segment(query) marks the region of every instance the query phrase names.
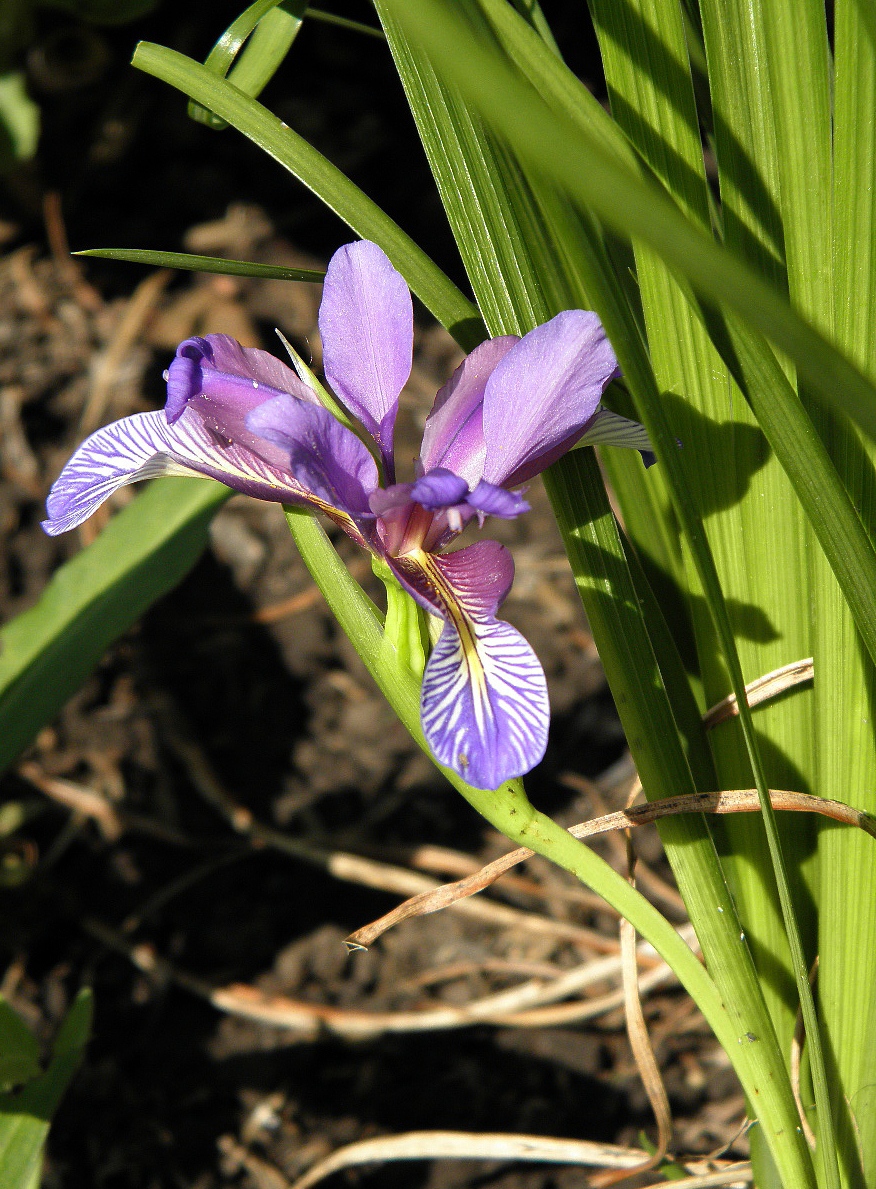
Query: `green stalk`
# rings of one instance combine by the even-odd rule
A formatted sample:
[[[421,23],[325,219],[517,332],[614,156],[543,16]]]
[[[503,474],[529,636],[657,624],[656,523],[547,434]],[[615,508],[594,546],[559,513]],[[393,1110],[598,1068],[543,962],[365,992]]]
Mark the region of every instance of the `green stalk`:
[[[669,963],[710,1024],[743,1078],[751,1081],[751,1058],[760,1046],[739,1034],[738,1011],[726,1009],[709,974],[669,922],[624,879],[593,851],[530,805],[520,780],[509,781],[497,790],[479,790],[469,785],[453,771],[439,766],[441,773],[485,819],[513,841],[551,859],[602,896],[641,933]],[[431,755],[422,733],[419,714],[419,683],[388,646],[377,613],[333,548],[322,526],[310,512],[289,506],[285,510],[290,531],[316,584],[380,689],[414,739],[427,755]]]
[[[552,860],[602,896],[642,934],[669,963],[714,1030],[757,1108],[765,1131],[789,1184],[802,1189],[813,1184],[789,1083],[781,1075],[781,1064],[768,1014],[762,1005],[760,1032],[754,1032],[746,998],[719,995],[712,978],[661,914],[596,854],[530,805],[520,780],[510,781],[494,792],[475,789],[450,770],[438,766],[443,775],[484,818],[509,838]],[[387,644],[375,611],[332,547],[322,527],[308,511],[288,507],[287,520],[302,557],[330,607],[377,684],[419,746],[429,755],[419,718],[419,684]],[[616,583],[622,584],[626,566],[616,552],[618,538],[609,508],[596,522],[585,521],[574,528],[583,549],[590,549],[602,558],[601,571],[594,576],[594,588],[602,601],[593,600],[609,620],[623,614]],[[589,491],[596,501],[605,497],[594,461],[577,454],[562,461],[557,482]],[[735,956],[725,946],[726,968],[717,954],[717,975],[733,979],[739,992],[739,967],[746,967],[744,939],[735,934]],[[664,756],[670,760],[673,751],[654,736],[655,752],[645,761],[658,768]],[[727,923],[736,916],[726,888],[719,904]],[[674,826],[693,832],[698,818],[673,819]],[[630,671],[634,678],[642,657],[631,655]],[[622,694],[628,724],[633,709]],[[643,642],[632,640],[631,649]]]
[[[856,839],[843,839],[831,830],[821,830],[819,841],[821,870],[818,992],[831,1062],[831,1088],[845,1184],[854,1189],[876,1184],[876,1002],[872,991],[876,977],[876,865]],[[876,107],[876,9],[857,0],[838,0],[835,8],[834,43],[834,110],[833,293],[836,340],[868,375],[876,375],[876,190],[872,184],[876,165],[876,126],[871,115]],[[870,812],[876,810],[876,769],[872,722],[874,666],[862,657],[858,636],[834,598],[821,604],[842,634],[822,663],[830,683],[823,707],[821,739],[833,738],[833,753],[826,753],[823,795],[836,796]],[[874,452],[869,442],[859,442],[857,451],[846,453],[843,477],[871,533],[876,520],[873,476]],[[863,1173],[858,1166],[857,1151],[861,1150]]]

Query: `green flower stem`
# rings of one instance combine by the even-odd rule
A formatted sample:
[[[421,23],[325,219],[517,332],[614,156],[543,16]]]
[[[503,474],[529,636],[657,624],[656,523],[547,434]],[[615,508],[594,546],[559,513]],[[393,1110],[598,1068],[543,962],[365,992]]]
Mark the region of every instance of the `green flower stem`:
[[[374,556],[371,568],[384,585],[387,599],[387,609],[384,626],[383,648],[391,650],[391,663],[404,666],[417,680],[421,680],[425,669],[430,641],[426,614],[402,588],[386,563]]]
[[[726,1008],[708,972],[671,925],[650,903],[593,851],[531,805],[520,780],[509,781],[497,790],[480,790],[469,785],[451,770],[438,766],[444,776],[478,813],[515,843],[526,846],[564,868],[606,900],[647,939],[670,966],[702,1012],[756,1103],[777,1091],[764,1076],[761,1056],[767,1037],[742,1034]],[[287,506],[286,514],[290,529],[310,573],[377,684],[419,746],[430,755],[421,730],[419,712],[419,684],[386,643],[378,615],[336,553],[318,521],[307,511]],[[790,1129],[785,1145],[778,1136],[778,1149],[786,1154],[785,1167],[795,1167],[793,1154],[798,1129],[795,1113],[783,1120]],[[803,1163],[796,1163],[795,1189],[811,1185],[811,1175]]]

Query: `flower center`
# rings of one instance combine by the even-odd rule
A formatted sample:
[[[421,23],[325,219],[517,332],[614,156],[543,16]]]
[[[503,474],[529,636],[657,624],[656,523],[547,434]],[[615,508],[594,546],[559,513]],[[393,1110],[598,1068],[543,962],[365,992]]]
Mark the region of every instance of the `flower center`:
[[[435,513],[412,501],[403,511],[407,513],[402,522],[395,527],[394,540],[389,552],[395,557],[419,552],[426,548],[426,541],[435,519]]]

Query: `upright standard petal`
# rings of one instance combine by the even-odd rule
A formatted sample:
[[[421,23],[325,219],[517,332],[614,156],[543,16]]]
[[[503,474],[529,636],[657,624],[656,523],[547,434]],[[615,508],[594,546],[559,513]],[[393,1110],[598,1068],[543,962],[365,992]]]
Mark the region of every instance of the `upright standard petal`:
[[[361,241],[339,248],[328,265],[319,317],[319,327],[322,340],[325,377],[350,412],[360,420],[380,447],[389,483],[394,480],[393,436],[399,396],[411,372],[413,343],[413,313],[410,293],[402,276],[396,271],[385,254],[375,243]]]
[[[438,467],[445,468],[464,478],[473,488],[482,476],[485,450],[483,428],[483,399],[487,382],[498,364],[520,340],[517,336],[505,336],[485,341],[474,349],[457,368],[450,380],[439,390],[425,425],[421,450],[421,463],[426,472]]]
[[[185,409],[172,426],[162,411],[136,414],[98,430],[78,448],[51,489],[47,502],[48,519],[42,523],[48,535],[57,535],[80,525],[115,491],[124,485],[165,475],[198,475],[218,480],[232,488],[264,500],[299,503],[307,501],[308,493],[287,469],[277,467],[235,443],[222,442],[192,409]]]
[[[539,473],[575,444],[595,415],[604,390],[617,373],[617,361],[596,313],[571,309],[529,332],[500,362],[487,382],[483,404],[483,426],[486,454],[482,478],[500,486],[515,486]]]
[[[502,782],[530,770],[542,758],[546,746],[549,721],[549,705],[545,677],[536,656],[519,631],[493,617],[513,581],[513,561],[504,546],[488,539],[442,557],[420,552],[388,560],[404,585],[424,607],[446,619],[444,628],[426,666],[421,693],[421,718],[425,737],[435,757],[476,787],[497,788]]]

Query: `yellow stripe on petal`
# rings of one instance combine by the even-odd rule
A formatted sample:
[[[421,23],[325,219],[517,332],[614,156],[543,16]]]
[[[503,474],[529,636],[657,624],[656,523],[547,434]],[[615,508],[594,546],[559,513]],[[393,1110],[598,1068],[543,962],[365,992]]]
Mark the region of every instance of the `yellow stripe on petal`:
[[[462,603],[467,594],[474,596],[474,591],[458,591],[442,568],[440,559],[419,550],[393,560],[410,582],[440,608],[446,623],[425,670],[421,698],[421,716],[424,733],[435,758],[479,788],[496,788],[506,780],[529,771],[544,755],[549,721],[549,707],[544,673],[532,649],[515,628],[488,613],[474,614]]]

